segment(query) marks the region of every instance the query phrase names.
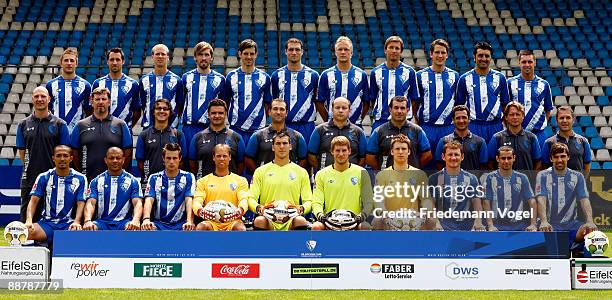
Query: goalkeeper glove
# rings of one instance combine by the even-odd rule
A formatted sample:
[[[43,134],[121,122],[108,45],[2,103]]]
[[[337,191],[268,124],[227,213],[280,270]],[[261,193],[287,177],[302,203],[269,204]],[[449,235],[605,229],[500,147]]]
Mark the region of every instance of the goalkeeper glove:
[[[198,210],[198,216],[205,220],[214,220],[215,218],[215,214],[213,211],[209,210],[204,207],[200,207]]]
[[[263,208],[263,212],[262,215],[266,218],[270,220],[274,220],[275,218],[275,210],[273,205],[267,205]]]
[[[318,222],[324,223],[325,217],[325,216],[322,212],[316,215],[318,216],[316,218]]]
[[[225,214],[222,216],[220,221],[223,223],[233,221],[242,217],[242,209],[240,208],[235,209],[231,208],[232,209],[229,208],[225,210]]]
[[[291,219],[296,217],[300,215],[300,214],[297,207],[293,206],[292,206],[287,209],[288,215],[289,218]]]

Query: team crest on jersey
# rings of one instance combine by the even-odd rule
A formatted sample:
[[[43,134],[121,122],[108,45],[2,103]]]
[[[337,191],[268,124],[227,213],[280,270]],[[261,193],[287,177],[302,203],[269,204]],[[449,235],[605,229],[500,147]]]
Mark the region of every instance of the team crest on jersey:
[[[529,149],[530,148],[530,144],[529,140],[525,140],[524,142],[523,140],[523,145],[525,149]]]
[[[178,183],[178,190],[183,190],[185,188],[186,184],[186,178],[185,176],[181,176],[181,177]]]
[[[500,76],[498,75],[493,75],[491,85],[492,89],[495,90],[499,87],[500,81]]]
[[[263,87],[265,83],[265,78],[262,76],[258,76],[258,78],[259,79],[255,80],[255,83],[258,87],[259,88]]]
[[[333,179],[329,179],[328,182],[329,183],[331,184],[335,182],[335,180]]]
[[[274,176],[274,173],[272,172],[270,172],[266,174],[269,178],[270,177]]]
[[[538,82],[536,89],[536,94],[539,95],[544,91],[545,87],[545,86],[544,82],[540,82],[542,81]]]
[[[172,143],[177,143],[178,141],[177,137],[175,136],[169,136],[169,142]]]
[[[290,172],[289,175],[289,179],[293,181],[294,180],[297,178],[296,174],[292,172]]]
[[[84,86],[80,84],[76,86],[75,89],[76,93],[80,95],[83,91],[84,90]]]
[[[124,180],[121,186],[121,188],[124,192],[128,190],[131,184],[131,179],[129,178],[124,178]]]
[[[126,85],[124,85],[121,89],[124,94],[128,94],[131,88],[131,83],[126,83]]]
[[[456,79],[454,78],[456,77],[451,74],[449,74],[449,76],[447,80],[448,85],[452,87],[452,86],[455,82]]]
[[[409,70],[404,70],[401,75],[400,78],[402,82],[402,84],[406,83],[409,80],[410,74],[408,71]]]
[[[221,78],[217,77],[219,76],[214,76],[210,84],[213,89],[215,89],[219,86],[221,82]]]
[[[232,182],[232,183],[229,184],[229,186],[232,191],[236,191],[237,187],[237,184]]]
[[[577,184],[577,180],[576,176],[571,175],[569,180],[568,180],[566,184],[568,188],[572,189],[571,190],[575,189],[575,188]]]
[[[470,145],[469,143],[469,148],[471,152],[477,151],[476,150],[477,145],[475,143],[471,143]]]
[[[50,134],[54,135],[56,133],[57,127],[55,124],[51,124],[48,126],[48,130]]]
[[[74,193],[78,188],[80,184],[78,179],[76,178],[72,178],[71,184],[69,185],[69,189],[71,193]]]
[[[517,183],[513,184],[513,191],[518,193],[519,191],[520,193],[521,187],[521,183],[519,182],[515,182]]]
[[[304,88],[306,88],[310,85],[311,81],[310,76],[305,76],[302,81],[302,84]]]
[[[173,77],[171,77],[169,81],[167,83],[167,88],[171,90],[177,85],[177,79]]]
[[[351,178],[350,180],[353,185],[357,185],[358,181],[358,178],[356,177],[351,177]]]
[[[118,131],[118,127],[116,126],[111,125],[110,128],[111,133],[116,134]]]
[[[411,185],[416,185],[417,183],[415,178],[411,178],[410,177],[409,182]]]

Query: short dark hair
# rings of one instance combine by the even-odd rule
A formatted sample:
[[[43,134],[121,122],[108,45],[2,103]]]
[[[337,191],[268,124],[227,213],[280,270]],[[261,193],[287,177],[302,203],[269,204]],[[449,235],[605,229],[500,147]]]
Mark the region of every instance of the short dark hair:
[[[257,53],[257,43],[251,39],[244,39],[239,45],[238,51],[240,53],[244,50],[248,48],[255,48],[255,53]]]
[[[109,58],[111,53],[119,53],[121,55],[121,59],[124,60],[125,60],[124,52],[123,52],[122,48],[118,47],[114,47],[116,48],[111,48],[111,49],[107,51],[106,56],[107,61]]]
[[[179,151],[179,157],[181,157],[182,148],[181,147],[178,143],[169,143],[165,144],[162,150],[162,157],[165,157],[167,151]]]
[[[399,134],[392,138],[391,145],[391,149],[393,149],[394,145],[397,143],[405,143],[408,145],[408,149],[412,148],[411,147],[411,141],[407,136],[403,134]]]
[[[448,43],[446,40],[442,39],[437,39],[432,42],[431,43],[429,49],[430,53],[433,52],[436,45],[443,46],[446,50],[448,52],[450,48]]]
[[[535,57],[532,51],[530,50],[520,50],[519,54],[518,55],[519,61],[521,56],[533,56]]]
[[[155,112],[155,108],[156,108],[158,103],[165,103],[169,108],[169,119],[171,119],[174,117],[174,113],[171,102],[168,99],[162,98],[155,100],[153,107],[152,105],[151,110],[151,114],[153,122],[155,122],[154,114]]]
[[[479,41],[481,42],[477,42],[474,46],[473,55],[476,55],[478,49],[487,50],[491,52],[492,54],[493,50],[491,44],[485,41]]]
[[[497,155],[498,155],[503,151],[508,151],[512,152],[513,157],[515,155],[514,153],[514,149],[511,147],[507,145],[505,145],[500,147],[497,150]]]
[[[288,48],[289,43],[299,43],[302,50],[304,50],[304,43],[299,39],[294,37],[289,39],[288,39],[285,44],[285,50],[289,49]]]
[[[284,137],[288,137],[290,141],[291,139],[288,133],[284,130],[277,133],[273,136],[273,142],[274,144],[276,140]]]
[[[456,112],[461,111],[466,111],[466,112],[468,115],[469,118],[470,112],[469,107],[465,105],[457,105],[453,107],[452,113],[454,114],[452,116],[454,119]]]
[[[567,145],[559,142],[555,142],[551,147],[550,154],[551,159],[554,155],[562,153],[566,153],[569,157],[570,154],[569,149]]]
[[[225,112],[227,113],[228,110],[226,102],[224,100],[217,98],[215,98],[210,101],[207,108],[209,112],[210,110],[210,108],[214,106],[218,106],[223,107]]]
[[[407,102],[408,104],[408,99],[404,96],[395,96],[393,97],[392,97],[389,104],[389,108],[391,108],[393,106],[393,102],[395,101],[400,102]]]

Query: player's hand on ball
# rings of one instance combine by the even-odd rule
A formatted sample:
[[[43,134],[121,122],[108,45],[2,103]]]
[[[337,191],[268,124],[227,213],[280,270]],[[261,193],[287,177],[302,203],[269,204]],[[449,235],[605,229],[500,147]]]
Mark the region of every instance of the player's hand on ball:
[[[184,223],[182,227],[183,229],[183,231],[191,231],[195,230],[195,224],[193,222],[189,222],[189,221],[185,223]]]
[[[270,220],[273,220],[274,218],[275,212],[274,205],[269,204],[271,205],[266,205],[263,209],[262,214],[263,216]]]
[[[126,226],[126,230],[130,230],[132,231],[136,230],[140,230],[140,223],[138,221],[132,220]]]
[[[499,231],[498,228],[497,229],[494,225],[490,225],[489,227],[488,225],[488,231],[492,232],[496,232]]]
[[[323,213],[319,213],[316,217],[317,221],[323,223],[325,218],[325,215]]]
[[[300,213],[298,207],[292,206],[287,209],[288,218],[289,217],[291,219],[296,217],[300,215]]]
[[[528,225],[530,226],[526,227],[525,231],[532,232],[538,231],[537,230],[537,229],[536,225]]]
[[[583,235],[586,235],[591,232],[597,230],[597,226],[594,223],[590,222],[582,225],[580,229],[583,231]]]
[[[233,221],[242,217],[243,213],[241,208],[229,208],[225,210],[225,214],[221,217],[221,222],[224,223]]]
[[[198,209],[198,216],[205,220],[213,220],[215,219],[215,215],[214,211],[204,208],[206,207],[202,207]]]
[[[547,232],[549,232],[553,230],[552,226],[548,223],[548,222],[544,221],[540,224],[540,231]]]
[[[31,221],[30,219],[30,221],[26,221],[24,225],[26,226],[27,229],[28,227],[28,231],[33,231],[33,225]]]
[[[77,223],[78,222],[74,222],[69,226],[69,230],[74,231],[82,230],[82,228],[81,224]]]

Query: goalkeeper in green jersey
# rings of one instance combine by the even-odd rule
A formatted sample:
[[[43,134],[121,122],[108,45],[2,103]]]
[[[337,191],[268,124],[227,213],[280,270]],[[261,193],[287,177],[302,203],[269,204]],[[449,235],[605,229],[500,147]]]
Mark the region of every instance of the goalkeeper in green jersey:
[[[373,208],[371,185],[369,175],[363,167],[350,163],[349,158],[351,154],[350,141],[344,136],[335,136],[331,142],[331,152],[335,162],[316,173],[315,180],[315,188],[313,194],[312,210],[318,221],[312,225],[312,230],[322,230],[327,229],[336,230],[369,229],[369,224],[363,221],[370,215]]]
[[[290,152],[292,148],[289,135],[285,132],[280,132],[273,137],[272,149],[275,155],[274,160],[256,169],[253,176],[250,190],[253,197],[249,201],[249,208],[259,215],[254,221],[254,230],[307,230],[308,222],[302,215],[309,213],[311,209],[312,193],[308,174],[305,169],[290,161]]]

